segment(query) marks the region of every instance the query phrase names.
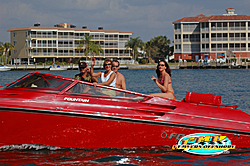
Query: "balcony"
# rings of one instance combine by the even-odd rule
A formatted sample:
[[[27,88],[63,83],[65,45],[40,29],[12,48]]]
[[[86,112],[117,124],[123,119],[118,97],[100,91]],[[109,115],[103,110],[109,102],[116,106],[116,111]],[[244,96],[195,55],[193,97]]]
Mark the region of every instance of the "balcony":
[[[200,38],[192,39],[194,38],[189,39],[191,38],[186,38],[182,40],[184,41],[182,42],[200,42]]]
[[[181,32],[181,29],[175,29],[174,32]]]
[[[48,45],[44,44],[32,44],[31,47],[45,47],[43,48],[52,47],[57,47],[56,44],[46,44]]]
[[[104,49],[105,48],[118,48],[118,45],[105,45]]]
[[[204,52],[208,52],[209,50],[209,48],[202,48],[201,51]]]
[[[174,43],[175,42],[179,42],[180,44],[181,40],[182,39],[175,39]]]
[[[246,37],[229,37],[229,41],[246,41]]]
[[[209,38],[202,38],[202,41],[209,41]]]
[[[209,28],[207,26],[206,28],[202,28],[201,31],[209,31]]]
[[[219,37],[215,38],[217,37],[213,37],[212,36],[211,41],[228,41],[228,38],[226,37]]]
[[[58,47],[73,47],[73,44],[58,44]]]
[[[228,27],[211,27],[211,31],[228,31]]]
[[[76,37],[72,35],[58,35],[58,38],[63,38],[67,39],[65,38],[70,39],[74,39]]]
[[[232,31],[245,31],[246,29],[246,27],[229,27],[229,30]]]
[[[120,41],[129,41],[129,38],[119,38]]]
[[[57,35],[43,35],[31,34],[30,37],[33,38],[57,38]]]
[[[108,38],[110,37],[105,37],[105,40],[118,40],[118,37],[115,38],[115,37]]]
[[[32,53],[29,55],[34,56],[57,56],[57,53]]]

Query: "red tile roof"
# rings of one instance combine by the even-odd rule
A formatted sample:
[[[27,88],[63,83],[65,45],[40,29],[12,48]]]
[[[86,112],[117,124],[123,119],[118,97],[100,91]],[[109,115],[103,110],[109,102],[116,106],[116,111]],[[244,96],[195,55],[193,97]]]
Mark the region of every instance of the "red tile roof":
[[[220,21],[225,20],[250,20],[250,16],[244,15],[229,15],[231,14],[225,15],[218,15],[206,16],[202,14],[201,14],[199,15],[198,15],[194,17],[185,17],[175,21],[172,23],[187,22],[199,22],[203,21],[202,22],[211,21],[222,20]]]
[[[233,8],[228,8],[225,10],[236,10]]]

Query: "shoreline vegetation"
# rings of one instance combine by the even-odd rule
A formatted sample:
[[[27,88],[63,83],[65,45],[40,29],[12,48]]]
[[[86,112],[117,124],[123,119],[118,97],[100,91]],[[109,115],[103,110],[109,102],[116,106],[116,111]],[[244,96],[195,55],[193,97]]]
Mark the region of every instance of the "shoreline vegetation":
[[[169,63],[169,65],[172,70],[179,69],[249,69],[250,67],[250,63],[248,62],[242,62],[241,64],[225,63],[215,63],[215,62],[207,64],[200,63],[194,62],[183,62],[181,63]],[[57,67],[57,65],[53,65],[39,64],[40,65],[34,64],[29,65],[25,64],[21,64],[23,65],[6,65],[13,68],[11,69],[14,70],[50,70],[51,67]],[[138,70],[143,69],[156,69],[157,65],[156,63],[151,63],[153,64],[124,64],[120,65],[120,69]],[[68,71],[69,70],[78,70],[78,64],[69,64],[65,65],[60,65],[60,67],[66,67]],[[102,69],[102,65],[98,65],[94,67],[96,68],[94,69]]]

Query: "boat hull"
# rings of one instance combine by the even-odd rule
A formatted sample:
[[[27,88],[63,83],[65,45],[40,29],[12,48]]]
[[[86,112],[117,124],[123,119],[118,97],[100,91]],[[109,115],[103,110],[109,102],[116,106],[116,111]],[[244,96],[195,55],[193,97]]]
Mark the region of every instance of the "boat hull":
[[[242,133],[242,134],[232,132],[211,130],[199,127],[181,126],[165,123],[138,120],[134,119],[123,119],[109,118],[85,115],[74,115],[62,113],[52,114],[47,114],[22,110],[8,110],[1,109],[0,112],[1,121],[0,125],[1,131],[0,143],[5,144],[36,144],[60,147],[83,148],[117,148],[134,147],[157,146],[171,146],[176,145],[179,139],[186,135],[197,133],[212,133],[226,135],[231,141],[232,145],[236,145],[236,148],[250,148],[250,136],[247,134]]]
[[[63,67],[53,68],[53,67],[49,69],[52,71],[64,71],[68,69],[67,67]]]
[[[11,67],[9,67],[3,66],[5,67],[0,67],[0,71],[10,71],[11,69]]]

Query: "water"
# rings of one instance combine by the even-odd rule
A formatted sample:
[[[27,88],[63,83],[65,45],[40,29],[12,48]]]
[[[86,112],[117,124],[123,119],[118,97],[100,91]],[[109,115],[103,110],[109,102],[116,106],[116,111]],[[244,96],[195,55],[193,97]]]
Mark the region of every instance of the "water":
[[[83,165],[121,165],[125,164],[132,165],[166,165],[177,164],[192,165],[231,164],[237,164],[250,165],[250,149],[248,149],[233,151],[229,154],[225,154],[216,156],[197,156],[184,153],[166,150],[162,147],[131,149],[97,149],[93,150],[85,149],[52,149],[45,147],[38,149],[31,147],[30,149],[22,150],[12,150],[0,152],[0,165],[10,164],[11,165]],[[185,96],[186,92],[198,92],[216,94],[221,95],[223,104],[238,106],[240,110],[250,113],[250,70],[242,69],[231,70],[227,69],[223,70],[222,69],[216,70],[212,69],[210,70],[173,70],[172,75],[173,87],[175,91],[176,100],[182,100]],[[129,90],[146,94],[156,93],[161,91],[151,79],[152,75],[156,76],[155,70],[119,70],[125,76],[127,88]],[[0,85],[6,84],[15,80],[32,71],[10,71],[8,72],[0,72]],[[49,73],[64,76],[71,78],[79,72],[75,70],[63,71],[51,71],[45,70],[39,72]]]

